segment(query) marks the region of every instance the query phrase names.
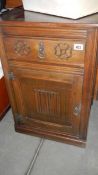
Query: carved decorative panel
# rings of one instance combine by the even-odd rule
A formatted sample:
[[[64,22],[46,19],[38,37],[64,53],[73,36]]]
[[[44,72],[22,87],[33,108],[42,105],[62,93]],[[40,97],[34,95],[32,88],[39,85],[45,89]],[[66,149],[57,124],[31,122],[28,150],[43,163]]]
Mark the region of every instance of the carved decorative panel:
[[[35,95],[36,111],[38,113],[47,114],[51,116],[55,116],[60,114],[60,97],[58,93],[57,92],[49,91],[42,89],[44,90],[40,89],[42,90],[38,89],[35,89],[33,90]]]
[[[70,45],[66,43],[58,43],[55,47],[55,54],[58,58],[63,59],[67,59],[71,57],[72,57],[72,49]]]
[[[26,56],[30,54],[31,50],[31,49],[27,42],[25,41],[19,40],[15,43],[14,50],[16,54],[22,56]]]

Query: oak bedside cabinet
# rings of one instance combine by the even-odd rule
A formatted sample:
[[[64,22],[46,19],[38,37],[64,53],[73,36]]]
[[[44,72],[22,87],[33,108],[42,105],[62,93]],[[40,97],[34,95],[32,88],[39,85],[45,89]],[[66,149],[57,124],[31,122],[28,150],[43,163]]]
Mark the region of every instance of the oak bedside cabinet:
[[[23,8],[17,8],[1,16],[0,21],[0,41],[2,57],[2,63],[12,108],[15,122],[15,130],[24,133],[39,136],[50,139],[52,139],[79,146],[85,146],[87,135],[87,131],[90,112],[94,91],[97,62],[97,52],[98,14],[87,17],[77,20],[71,20],[64,18],[57,17],[31,12],[23,11]]]

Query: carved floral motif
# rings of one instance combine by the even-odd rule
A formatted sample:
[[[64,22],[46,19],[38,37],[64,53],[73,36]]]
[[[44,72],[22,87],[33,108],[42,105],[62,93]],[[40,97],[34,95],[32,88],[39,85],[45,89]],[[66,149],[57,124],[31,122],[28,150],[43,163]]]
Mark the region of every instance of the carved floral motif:
[[[55,55],[61,59],[67,59],[71,57],[72,57],[72,49],[70,45],[66,43],[58,43],[55,48]]]
[[[16,54],[20,55],[21,56],[26,56],[31,52],[31,48],[30,47],[26,41],[18,40],[15,44],[14,49]]]

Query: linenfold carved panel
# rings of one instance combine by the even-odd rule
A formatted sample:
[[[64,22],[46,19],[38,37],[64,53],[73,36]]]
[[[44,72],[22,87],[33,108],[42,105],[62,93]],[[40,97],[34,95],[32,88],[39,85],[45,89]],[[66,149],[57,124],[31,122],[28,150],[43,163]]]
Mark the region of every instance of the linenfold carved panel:
[[[35,97],[36,107],[36,111],[37,113],[41,113],[50,115],[54,116],[60,114],[60,97],[58,93],[58,92],[44,90],[42,89],[34,89],[33,92],[34,90]]]

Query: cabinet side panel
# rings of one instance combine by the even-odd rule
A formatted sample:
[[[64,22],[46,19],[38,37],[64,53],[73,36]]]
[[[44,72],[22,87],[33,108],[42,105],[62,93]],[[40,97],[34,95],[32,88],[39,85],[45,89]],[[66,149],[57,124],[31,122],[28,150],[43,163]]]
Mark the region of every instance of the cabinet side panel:
[[[86,49],[85,60],[85,66],[84,70],[85,74],[84,77],[83,90],[82,107],[81,119],[80,128],[80,138],[84,139],[85,140],[86,140],[87,134],[88,124],[90,112],[92,100],[92,98],[94,87],[93,89],[94,85],[96,72],[96,66],[97,62],[96,58],[97,52],[97,30],[94,30],[92,29],[88,31],[87,45]]]
[[[0,34],[0,53],[1,61],[3,68],[5,80],[6,86],[8,93],[10,101],[12,107],[13,113],[18,110],[17,109],[17,108],[14,96],[13,89],[11,85],[11,80],[10,82],[8,74],[10,71],[6,57],[6,53],[4,47],[3,41],[3,37],[1,33]]]

